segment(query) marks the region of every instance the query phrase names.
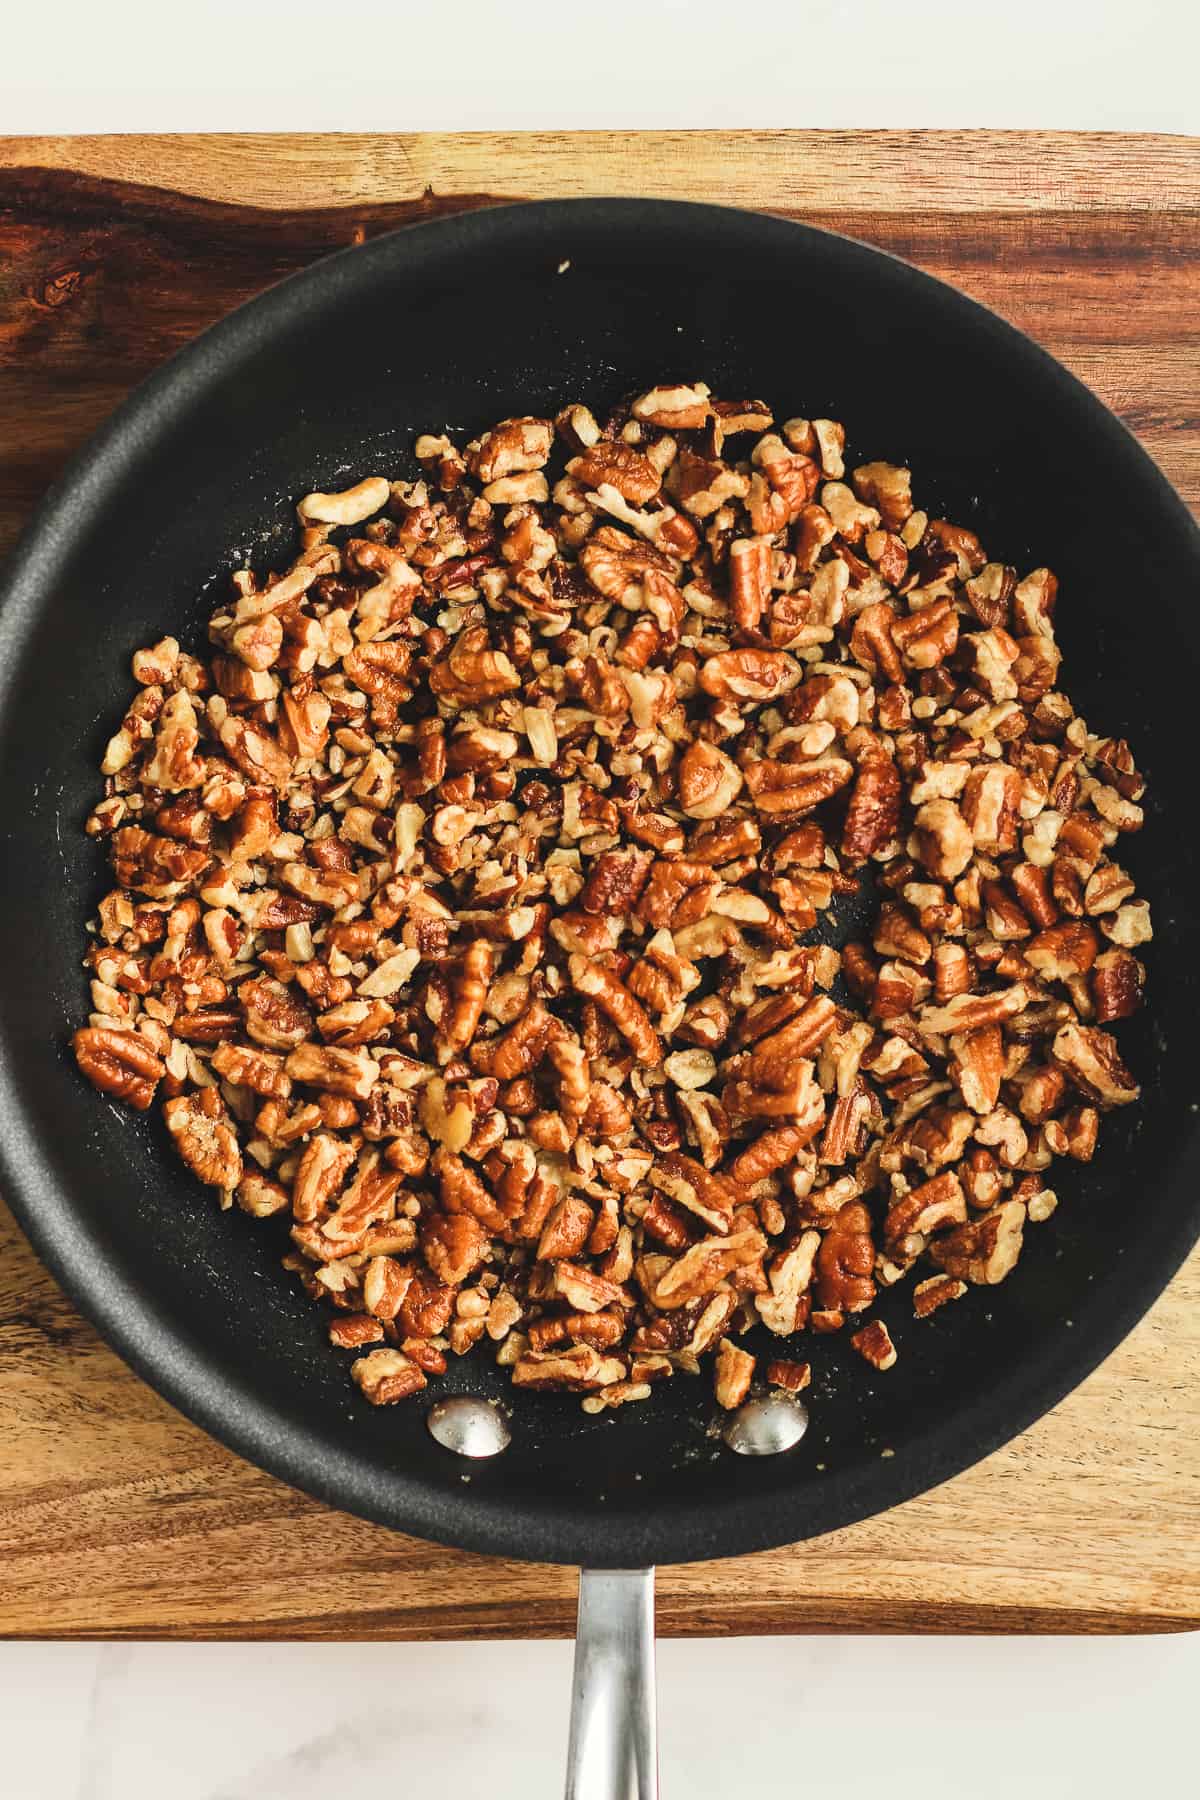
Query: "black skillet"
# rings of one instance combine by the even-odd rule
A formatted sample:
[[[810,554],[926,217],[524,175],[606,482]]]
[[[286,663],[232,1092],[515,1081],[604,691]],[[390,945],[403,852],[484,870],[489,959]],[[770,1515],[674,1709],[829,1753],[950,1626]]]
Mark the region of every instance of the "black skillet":
[[[670,203],[596,200],[500,208],[420,226],[333,257],[256,299],[179,355],[117,412],[46,500],[5,573],[0,616],[0,825],[4,840],[5,971],[0,996],[0,1153],[4,1190],[36,1248],[117,1349],[176,1405],[239,1452],[325,1501],[403,1530],[482,1552],[612,1567],[723,1556],[814,1536],[894,1505],[973,1463],[1046,1411],[1108,1353],[1159,1293],[1198,1234],[1194,1041],[1200,994],[1200,862],[1193,741],[1200,667],[1199,537],[1181,501],[1127,432],[1087,390],[1019,332],[947,287],[862,244],[751,213]],[[1151,780],[1146,830],[1121,846],[1155,912],[1149,1004],[1120,1040],[1145,1089],[1141,1105],[1104,1121],[1096,1164],[1055,1168],[1060,1210],[1032,1232],[1015,1276],[918,1325],[905,1290],[880,1304],[900,1351],[897,1367],[876,1378],[837,1339],[812,1342],[811,1430],[787,1456],[735,1458],[712,1435],[708,1384],[677,1379],[619,1415],[590,1419],[572,1398],[522,1396],[514,1405],[512,1448],[471,1473],[427,1434],[420,1404],[376,1412],[357,1401],[319,1315],[279,1267],[279,1236],[237,1213],[222,1216],[165,1149],[160,1125],[107,1104],[77,1076],[63,1043],[87,1006],[79,959],[84,923],[104,885],[100,857],[79,829],[98,788],[97,759],[130,691],[129,652],[165,631],[195,636],[234,567],[271,568],[293,548],[295,496],[406,465],[415,434],[445,428],[461,439],[498,418],[584,400],[598,407],[662,378],[704,378],[720,396],[767,398],[780,413],[843,419],[853,456],[909,463],[920,505],[978,530],[991,554],[1025,569],[1046,562],[1058,572],[1066,686],[1095,728],[1128,736]],[[474,1356],[454,1365],[440,1391],[509,1395],[503,1376]]]

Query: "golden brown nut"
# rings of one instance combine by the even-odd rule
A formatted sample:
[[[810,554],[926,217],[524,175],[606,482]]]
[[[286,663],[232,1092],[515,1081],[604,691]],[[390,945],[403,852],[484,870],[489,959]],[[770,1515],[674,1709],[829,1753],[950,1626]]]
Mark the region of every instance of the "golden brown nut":
[[[774,419],[765,401],[725,400],[690,382],[656,385],[605,417],[574,401],[549,418],[508,418],[461,448],[444,433],[417,440],[418,480],[369,478],[301,501],[300,555],[276,576],[240,571],[210,625],[206,662],[168,636],[133,657],[139,689],[104,751],[105,790],[86,826],[116,872],[87,955],[92,1014],[73,1042],[80,1066],[100,1089],[144,1110],[158,1094],[184,1163],[250,1216],[291,1215],[288,1266],[334,1314],[331,1342],[359,1353],[352,1376],[377,1405],[416,1393],[456,1355],[491,1346],[518,1386],[575,1391],[592,1413],[644,1400],[654,1381],[711,1357],[718,1401],[738,1405],[756,1369],[741,1336],[756,1319],[777,1335],[844,1330],[873,1369],[890,1368],[896,1352],[880,1320],[860,1321],[877,1289],[913,1274],[917,1317],[1009,1272],[1025,1222],[1050,1216],[1052,1158],[1091,1159],[1101,1112],[1139,1092],[1111,1031],[1141,1002],[1151,914],[1113,847],[1143,824],[1146,783],[1127,743],[1092,731],[1060,689],[1053,575],[992,562],[972,530],[916,509],[907,468],[849,459],[837,420]],[[766,1365],[767,1382],[799,1392],[810,1365],[788,1358]],[[570,458],[565,476],[547,471],[556,427]]]

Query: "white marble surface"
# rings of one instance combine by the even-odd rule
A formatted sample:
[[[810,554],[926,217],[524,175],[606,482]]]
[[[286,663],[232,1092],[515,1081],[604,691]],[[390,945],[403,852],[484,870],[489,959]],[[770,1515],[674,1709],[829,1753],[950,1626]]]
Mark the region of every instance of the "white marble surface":
[[[561,1793],[570,1667],[569,1645],[0,1645],[0,1793],[10,1800],[362,1800],[374,1795],[539,1800]],[[661,1771],[664,1800],[739,1800],[754,1793],[877,1796],[906,1800],[1120,1800],[1160,1789],[1182,1797],[1194,1792],[1193,1718],[1200,1677],[1200,1636],[1126,1640],[815,1638],[670,1642],[660,1646]]]
[[[760,0],[743,9],[722,0],[604,0],[603,6],[526,0],[517,9],[488,0],[455,0],[450,10],[398,0],[360,0],[340,9],[323,0],[206,0],[172,31],[160,0],[62,0],[52,6],[7,6],[0,56],[0,131],[33,133],[94,131],[479,129],[798,126],[995,127],[1185,131],[1197,129],[1196,71],[1200,26],[1193,0],[1007,0],[1001,5],[972,0]]]
[[[740,13],[721,0],[608,0],[602,9],[528,0],[518,10],[482,0],[455,0],[451,57],[440,7],[373,0],[334,10],[323,0],[207,0],[173,28],[160,0],[66,0],[6,9],[0,65],[0,132],[754,126],[977,126],[1198,131],[1196,0],[1007,0],[1003,8],[959,0],[761,1]],[[569,1645],[109,1646],[0,1643],[0,1795],[5,1800],[311,1800],[387,1793],[528,1800],[561,1792],[570,1663]],[[659,1649],[663,1793],[733,1800],[756,1791],[886,1795],[894,1800],[1123,1800],[1160,1781],[1188,1794],[1200,1636],[1120,1641],[823,1639],[690,1641]]]

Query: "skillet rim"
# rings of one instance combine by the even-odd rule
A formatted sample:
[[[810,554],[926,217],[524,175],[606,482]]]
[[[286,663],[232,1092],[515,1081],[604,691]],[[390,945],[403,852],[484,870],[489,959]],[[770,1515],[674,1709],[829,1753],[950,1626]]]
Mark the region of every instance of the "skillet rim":
[[[1180,1154],[1174,1178],[1181,1189],[1191,1174],[1191,1200],[1168,1230],[1144,1244],[1118,1300],[1093,1288],[1073,1303],[1075,1329],[1046,1345],[1043,1357],[1000,1374],[995,1383],[903,1444],[892,1459],[826,1475],[820,1485],[726,1501],[701,1500],[611,1514],[578,1499],[555,1502],[446,1493],[397,1469],[386,1472],[297,1428],[243,1380],[229,1385],[149,1294],[120,1277],[44,1164],[14,1081],[11,1046],[0,1022],[0,1179],[6,1200],[34,1249],[81,1311],[140,1376],[209,1435],[273,1475],[332,1506],[439,1543],[532,1560],[609,1566],[690,1561],[769,1548],[821,1535],[897,1505],[965,1470],[1035,1422],[1092,1372],[1141,1319],[1178,1270],[1200,1233],[1200,1141]],[[1139,504],[1195,556],[1200,552],[1200,533],[1187,507],[1131,432],[1088,388],[1016,326],[948,284],[870,244],[776,215],[697,202],[627,198],[586,198],[502,204],[409,225],[330,255],[274,285],[211,326],[138,385],[69,463],[29,521],[0,578],[0,751],[3,747],[3,704],[24,638],[52,594],[55,568],[70,555],[72,540],[98,515],[141,445],[168,424],[174,395],[211,382],[310,299],[328,302],[398,265],[416,248],[436,257],[478,238],[533,237],[639,219],[648,230],[677,223],[743,238],[750,254],[766,240],[844,261],[916,291],[932,312],[957,314],[1015,364],[1034,371],[1042,394],[1057,397],[1140,482]]]

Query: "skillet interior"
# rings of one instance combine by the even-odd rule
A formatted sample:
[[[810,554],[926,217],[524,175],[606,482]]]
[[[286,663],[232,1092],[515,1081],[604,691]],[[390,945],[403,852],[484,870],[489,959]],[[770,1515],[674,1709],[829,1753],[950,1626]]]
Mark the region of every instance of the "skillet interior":
[[[1110,1349],[1160,1290],[1196,1236],[1198,1139],[1189,1060],[1198,998],[1196,805],[1187,742],[1200,658],[1197,534],[1182,504],[1127,433],[1088,392],[1019,333],[944,286],[863,245],[755,215],[668,203],[589,201],[497,209],[418,227],[333,258],[254,301],[175,359],[116,415],[44,505],[9,569],[0,616],[0,818],[4,834],[6,965],[0,996],[0,1142],[5,1190],[39,1250],[84,1308],[149,1381],[228,1444],[294,1483],[348,1509],[428,1537],[525,1557],[616,1564],[724,1555],[814,1535],[895,1503],[966,1466],[1048,1408]],[[62,1046],[86,1005],[79,960],[83,925],[104,885],[100,856],[78,828],[97,791],[96,761],[130,691],[129,652],[166,630],[197,635],[225,576],[248,557],[265,569],[290,551],[295,495],[378,469],[400,470],[418,430],[470,433],[500,417],[582,399],[599,406],[655,379],[701,377],[728,397],[762,396],[788,414],[842,418],[853,455],[908,461],[920,505],[977,528],[994,557],[1059,573],[1066,686],[1096,728],[1128,735],[1152,782],[1146,831],[1123,847],[1155,912],[1150,1004],[1121,1040],[1146,1089],[1141,1107],[1106,1121],[1094,1167],[1055,1166],[1059,1213],[1029,1234],[1021,1266],[1009,1281],[917,1326],[905,1287],[879,1306],[901,1350],[896,1369],[875,1377],[840,1340],[812,1340],[811,1433],[790,1458],[735,1460],[713,1442],[709,1383],[677,1380],[619,1415],[587,1419],[572,1398],[522,1396],[509,1454],[470,1473],[428,1438],[419,1405],[377,1412],[361,1404],[315,1310],[279,1269],[280,1236],[238,1214],[221,1216],[166,1149],[162,1127],[103,1102],[77,1075]],[[495,1371],[471,1357],[439,1389],[508,1394]]]

